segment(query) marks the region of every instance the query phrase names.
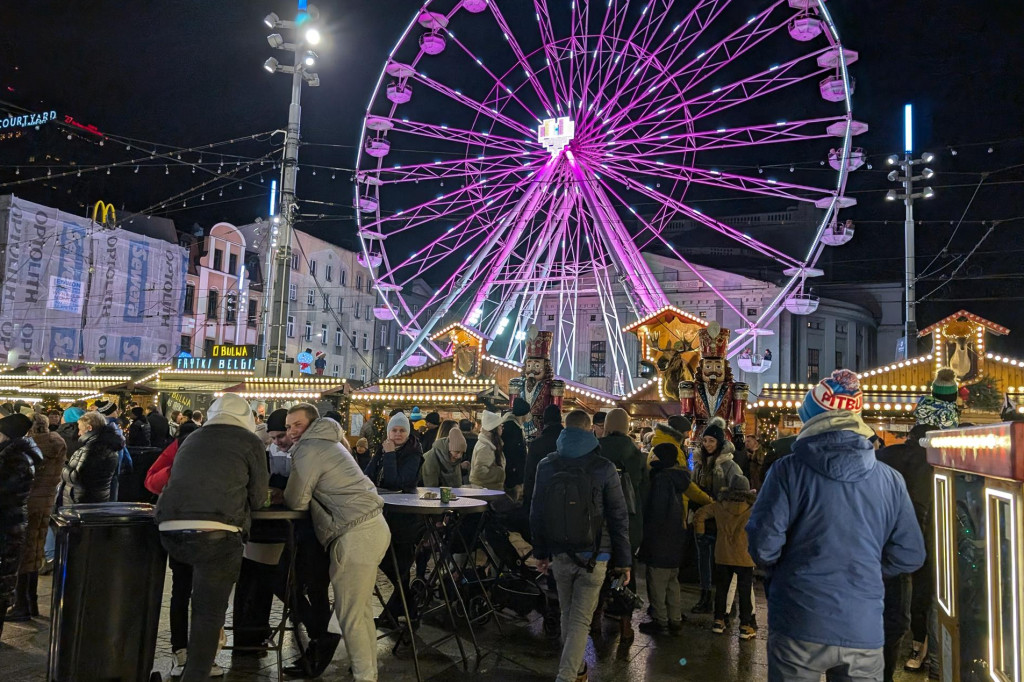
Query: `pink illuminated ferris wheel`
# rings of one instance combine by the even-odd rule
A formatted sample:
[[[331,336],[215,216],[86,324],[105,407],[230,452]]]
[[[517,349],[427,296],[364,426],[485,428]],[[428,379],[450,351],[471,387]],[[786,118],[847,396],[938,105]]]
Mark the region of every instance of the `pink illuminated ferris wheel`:
[[[864,154],[851,140],[868,127],[851,116],[852,80],[846,70],[858,54],[843,47],[823,0],[569,1],[428,0],[412,19],[384,65],[366,113],[357,161],[355,204],[363,262],[371,267],[381,300],[375,315],[396,321],[412,343],[392,372],[439,354],[429,339],[442,322],[461,320],[493,337],[492,351],[518,360],[529,324],[555,328],[556,372],[574,378],[583,372],[576,349],[583,338],[605,340],[609,375],[621,391],[631,390],[636,362],[621,327],[668,304],[658,277],[640,252],[656,250],[682,260],[704,286],[715,288],[685,254],[700,252],[705,264],[727,270],[740,259],[777,274],[784,283],[779,296],[753,318],[736,309],[749,328],[734,330],[733,354],[753,342],[784,307],[796,313],[812,312],[818,300],[805,288],[823,248],[850,240],[853,226],[838,214],[856,201],[843,195],[848,174],[864,163]],[[803,202],[814,206],[815,225],[764,236],[753,225],[731,224],[724,216],[788,209]],[[431,284],[430,301],[412,304],[407,290],[420,277]],[[722,292],[725,306],[740,306]]]

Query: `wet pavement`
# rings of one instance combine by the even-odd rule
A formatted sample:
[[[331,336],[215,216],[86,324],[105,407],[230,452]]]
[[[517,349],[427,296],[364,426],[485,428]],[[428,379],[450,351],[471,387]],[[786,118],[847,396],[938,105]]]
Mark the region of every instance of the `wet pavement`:
[[[621,643],[617,623],[607,618],[602,622],[602,634],[589,640],[586,657],[593,682],[620,680],[676,681],[681,680],[756,682],[767,679],[766,658],[767,617],[762,591],[757,586],[758,622],[763,625],[755,641],[739,641],[735,621],[729,633],[719,636],[710,631],[711,616],[690,614],[680,637],[653,637],[637,631],[633,643]],[[481,654],[478,660],[467,642],[470,659],[469,671],[463,670],[455,641],[450,641],[434,649],[421,649],[420,658],[424,681],[457,682],[464,680],[496,680],[512,682],[537,682],[555,679],[560,644],[543,633],[542,618],[535,613],[524,619],[502,617],[502,633],[493,620],[477,630]],[[50,578],[41,577],[39,588],[42,616],[29,623],[9,623],[4,627],[0,656],[0,681],[5,682],[37,682],[45,679],[50,587]],[[225,682],[277,680],[276,661],[273,654],[259,658],[233,657],[225,650],[217,660],[227,671]],[[380,680],[412,681],[416,679],[408,646],[399,649],[397,656],[392,653],[394,638],[380,639]],[[167,677],[172,667],[168,619],[170,578],[168,574],[154,669]],[[350,680],[347,655],[342,644],[321,680]],[[418,642],[435,640],[443,631],[427,619],[418,633]],[[683,585],[683,603],[686,610],[698,599],[696,586]],[[926,674],[898,674],[898,682],[926,681]],[[291,639],[286,641],[285,664],[297,656]],[[647,619],[640,610],[634,614],[634,626]],[[278,604],[271,622],[276,622],[280,612]]]

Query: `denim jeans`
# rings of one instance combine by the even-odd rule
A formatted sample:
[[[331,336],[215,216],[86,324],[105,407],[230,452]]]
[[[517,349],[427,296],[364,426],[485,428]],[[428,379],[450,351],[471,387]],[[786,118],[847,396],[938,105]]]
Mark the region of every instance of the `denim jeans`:
[[[696,541],[698,557],[698,566],[700,585],[701,591],[710,591],[712,587],[714,559],[714,549],[716,541],[716,535],[706,534],[696,535]]]
[[[169,557],[169,565],[172,572],[172,584],[169,614],[172,652],[188,648],[189,630],[189,609],[193,585],[193,573],[191,565],[178,561],[173,557]]]
[[[555,577],[561,615],[561,635],[563,646],[558,671],[557,682],[575,682],[582,667],[591,621],[599,599],[607,568],[607,562],[599,560],[590,572],[581,567],[566,554],[555,555],[551,563],[551,569]]]
[[[238,578],[242,559],[243,545],[240,534],[226,531],[207,532],[161,532],[161,543],[172,559],[192,567],[193,581],[191,600],[192,614],[186,667],[181,678],[182,682],[199,682],[207,680],[214,662],[232,588]]]
[[[768,645],[768,682],[819,682],[821,674],[826,674],[827,682],[852,682],[857,680],[880,682],[883,677],[883,649],[860,649],[820,644],[793,639],[775,632],[769,632]]]
[[[374,682],[378,679],[377,662],[377,638],[373,615],[374,587],[376,583],[378,566],[384,558],[391,539],[388,523],[379,515],[350,529],[332,543],[330,549],[330,576],[334,591],[336,614],[344,636],[355,682]]]
[[[44,556],[47,561],[52,561],[55,557],[55,535],[52,528],[48,528],[44,545]]]

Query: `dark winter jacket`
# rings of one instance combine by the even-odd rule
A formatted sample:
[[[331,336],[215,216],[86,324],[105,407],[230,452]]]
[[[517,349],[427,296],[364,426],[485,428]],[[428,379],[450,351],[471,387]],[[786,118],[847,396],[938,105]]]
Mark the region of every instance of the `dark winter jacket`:
[[[556,452],[546,457],[538,466],[534,495],[530,510],[530,521],[534,554],[539,559],[548,559],[557,554],[566,553],[569,549],[549,542],[545,534],[545,492],[553,476],[563,464],[589,467],[591,474],[594,512],[605,520],[597,556],[597,561],[608,561],[611,568],[631,568],[633,558],[629,540],[629,522],[624,498],[615,465],[601,457],[598,442],[592,432],[576,428],[564,428],[558,439]],[[590,552],[577,552],[580,558],[590,558]]]
[[[511,489],[519,485],[523,485],[525,480],[525,468],[527,452],[527,447],[521,425],[515,419],[510,419],[503,422],[501,437],[503,448],[503,456],[505,472],[505,480],[504,485],[506,489]]]
[[[158,411],[152,411],[147,417],[147,421],[150,427],[151,446],[164,448],[169,444],[171,439],[169,422],[165,416]]]
[[[682,563],[685,547],[685,514],[682,496],[691,484],[691,475],[688,469],[679,467],[664,468],[658,459],[651,464],[649,490],[644,508],[644,533],[639,558],[650,566],[658,568],[678,568]]]
[[[929,526],[933,501],[933,467],[928,463],[925,449],[919,445],[918,438],[924,434],[914,428],[905,443],[886,447],[877,452],[877,459],[893,468],[903,476],[919,524],[927,540],[931,537],[927,532]],[[920,431],[926,431],[931,427],[925,427]]]
[[[0,608],[6,607],[15,588],[22,558],[22,552],[28,522],[27,505],[35,473],[35,467],[43,461],[43,457],[32,440],[24,438],[18,438],[0,443]]]
[[[73,504],[111,502],[113,480],[116,474],[123,441],[116,427],[109,423],[101,431],[92,430],[80,443],[80,447],[71,456],[63,471],[59,497],[62,506],[68,506]]]
[[[29,521],[22,556],[20,573],[28,573],[38,571],[42,566],[44,558],[44,547],[48,526],[48,520],[53,510],[57,490],[61,480],[62,471],[67,458],[66,443],[55,431],[30,435],[43,457],[42,461],[35,466],[35,474],[27,507]]]
[[[365,473],[378,488],[393,490],[412,490],[418,485],[420,468],[423,460],[422,448],[416,438],[410,435],[409,439],[399,448],[392,452],[384,452],[383,446],[380,446],[366,468]]]
[[[631,546],[634,552],[640,548],[644,530],[643,502],[646,497],[648,488],[648,474],[646,464],[646,459],[632,439],[625,434],[615,433],[599,439],[601,456],[612,462],[617,468],[628,474],[633,490],[633,497],[636,503],[636,512],[629,515],[629,530]]]
[[[925,546],[904,481],[892,468],[878,464],[873,446],[868,439],[873,433],[856,414],[832,410],[806,422],[791,455],[775,462],[755,503],[747,528],[750,556],[769,573],[768,606],[770,631],[795,639],[833,646],[873,649],[883,647],[883,579],[917,570],[925,560]]]
[[[560,422],[553,422],[544,424],[540,435],[531,442],[528,448],[526,462],[524,470],[524,488],[523,505],[525,509],[529,510],[534,491],[537,468],[540,462],[548,455],[556,451],[558,438],[564,429]]]
[[[81,444],[79,439],[78,426],[77,422],[65,422],[59,426],[56,433],[62,437],[66,444],[66,453],[72,454],[79,448]]]
[[[422,452],[428,452],[438,437],[439,427],[434,427],[432,426],[425,431],[419,438]]]
[[[265,451],[259,437],[244,427],[229,424],[211,423],[198,429],[181,442],[174,457],[169,479],[157,503],[155,519],[158,524],[169,521],[212,521],[241,528],[246,535],[250,525],[250,511],[261,509],[267,498],[269,479]]]
[[[149,422],[144,419],[135,419],[130,423],[126,437],[126,445],[132,447],[148,447],[152,446],[151,429]]]

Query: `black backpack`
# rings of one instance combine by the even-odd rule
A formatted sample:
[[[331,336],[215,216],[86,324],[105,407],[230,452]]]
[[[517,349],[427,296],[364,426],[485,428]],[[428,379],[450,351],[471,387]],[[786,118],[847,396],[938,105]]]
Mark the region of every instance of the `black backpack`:
[[[638,503],[635,493],[630,474],[623,469],[617,468],[617,472],[624,499],[626,505],[627,513],[632,516],[638,514]]]
[[[592,566],[595,561],[596,551],[599,545],[601,530],[603,520],[598,513],[594,498],[594,488],[592,480],[592,471],[601,460],[597,457],[587,456],[582,461],[557,457],[552,458],[555,471],[545,492],[544,522],[546,534],[551,545],[567,550],[575,558],[575,552],[591,551],[594,555],[587,565]]]

